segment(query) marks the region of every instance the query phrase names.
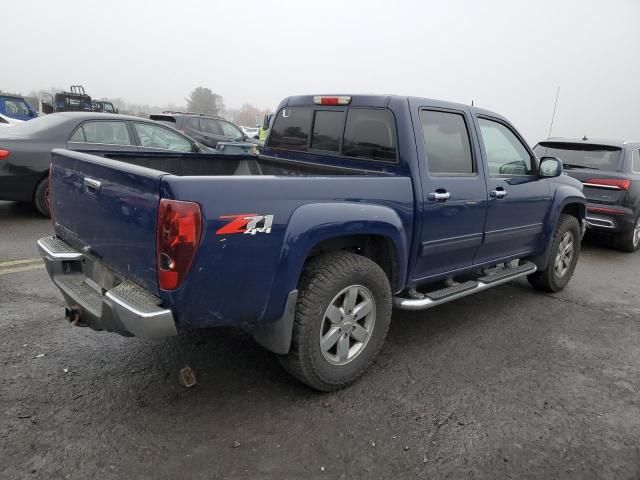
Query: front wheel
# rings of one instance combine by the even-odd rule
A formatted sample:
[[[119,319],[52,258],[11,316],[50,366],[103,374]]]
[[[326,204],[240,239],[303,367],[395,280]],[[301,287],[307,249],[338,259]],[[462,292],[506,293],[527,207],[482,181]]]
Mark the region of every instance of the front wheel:
[[[539,290],[550,292],[556,292],[565,288],[572,276],[578,260],[581,238],[581,230],[579,222],[573,215],[562,214],[557,224],[552,240],[551,251],[545,269],[528,276],[529,283]]]
[[[348,252],[321,254],[307,263],[301,279],[290,352],[286,355],[279,356],[280,362],[287,371],[299,380],[314,389],[322,391],[330,391],[345,387],[362,375],[377,355],[383,344],[389,327],[391,315],[391,291],[388,279],[383,270],[374,262],[367,258]]]

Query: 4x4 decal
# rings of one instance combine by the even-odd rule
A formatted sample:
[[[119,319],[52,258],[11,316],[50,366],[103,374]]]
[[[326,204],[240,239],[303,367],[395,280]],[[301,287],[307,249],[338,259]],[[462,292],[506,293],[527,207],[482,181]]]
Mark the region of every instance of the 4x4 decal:
[[[217,235],[234,234],[247,234],[254,235],[257,233],[271,233],[271,230],[273,222],[273,215],[264,215],[254,214],[241,214],[220,216],[220,219],[226,219],[231,220],[215,232]]]

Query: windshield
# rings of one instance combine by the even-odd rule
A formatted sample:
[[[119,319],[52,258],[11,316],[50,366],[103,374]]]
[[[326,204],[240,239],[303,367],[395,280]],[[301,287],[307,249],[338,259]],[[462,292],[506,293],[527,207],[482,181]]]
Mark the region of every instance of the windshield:
[[[69,117],[62,115],[50,114],[27,121],[13,126],[5,132],[4,130],[3,135],[15,137],[25,137],[43,131],[61,124],[67,121]]]
[[[579,168],[610,171],[617,171],[618,167],[621,149],[617,147],[600,145],[586,144],[575,144],[559,142],[542,142],[533,149],[538,158],[545,157],[558,157],[563,163],[564,167],[568,169],[575,168]]]

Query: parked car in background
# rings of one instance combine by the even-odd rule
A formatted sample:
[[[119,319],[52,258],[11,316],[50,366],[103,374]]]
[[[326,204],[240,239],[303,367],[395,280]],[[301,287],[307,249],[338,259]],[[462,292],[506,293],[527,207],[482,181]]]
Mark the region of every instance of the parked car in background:
[[[111,113],[119,113],[117,107],[116,109],[112,102],[106,101],[101,101],[103,100],[98,101],[92,100],[91,105],[92,103],[92,108],[94,112]]]
[[[0,130],[0,200],[8,200],[32,202],[43,215],[50,215],[47,201],[48,187],[48,174],[52,148],[65,148],[78,151],[97,151],[102,150],[148,152],[168,151],[181,152],[212,152],[208,148],[200,145],[181,133],[156,122],[135,117],[129,116],[88,112],[67,112],[46,115],[24,123]]]
[[[23,120],[20,120],[8,117],[2,114],[0,114],[0,128],[5,127],[7,127],[18,124],[23,123]]]
[[[244,132],[247,137],[247,138],[258,139],[259,139],[260,128],[256,127],[252,127],[240,126],[240,129]]]
[[[258,144],[258,141],[248,138],[246,134],[237,126],[221,117],[202,114],[175,112],[166,111],[161,114],[154,114],[150,115],[150,119],[166,124],[188,135],[197,141],[214,149],[218,142],[249,142]]]
[[[84,111],[89,112],[93,111],[92,100],[90,96],[85,91],[84,87],[80,85],[72,85],[69,91],[64,91],[53,94],[47,93],[42,94],[40,100],[40,111],[45,114],[49,114],[59,112],[71,112]]]
[[[247,328],[259,343],[275,353],[287,371],[312,388],[329,391],[348,385],[364,372],[382,348],[391,320],[391,308],[424,310],[525,276],[538,289],[556,293],[568,284],[578,260],[586,203],[579,181],[561,174],[561,163],[552,157],[538,160],[512,125],[498,114],[464,105],[421,98],[379,95],[293,96],[279,104],[262,156],[231,156],[219,161],[167,159],[159,169],[156,159],[131,165],[77,152],[53,150],[51,178],[55,236],[37,242],[48,272],[65,299],[67,318],[74,323],[129,336],[162,337],[201,328],[230,325]],[[509,295],[494,295],[497,310]]]
[[[588,201],[586,218],[588,227],[591,231],[611,233],[613,247],[628,252],[636,251],[640,245],[640,142],[589,139],[585,138],[581,139],[561,138],[551,138],[536,145],[533,151],[539,156],[553,156],[561,159],[566,173],[582,182],[585,195]]]
[[[2,93],[0,93],[0,114],[10,118],[25,121],[30,120],[37,117],[38,115],[34,108],[22,96]]]

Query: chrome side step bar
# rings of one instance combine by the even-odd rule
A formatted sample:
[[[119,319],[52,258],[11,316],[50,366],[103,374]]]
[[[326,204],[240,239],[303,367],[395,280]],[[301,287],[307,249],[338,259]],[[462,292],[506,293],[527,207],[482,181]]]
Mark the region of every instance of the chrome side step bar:
[[[395,308],[406,310],[422,310],[434,307],[508,282],[521,277],[530,275],[536,272],[537,266],[531,262],[522,262],[524,263],[514,268],[503,268],[497,269],[492,272],[480,277],[474,281],[459,285],[467,287],[457,292],[449,286],[448,288],[425,294],[423,298],[409,298],[397,296],[393,297],[393,304]],[[439,292],[445,293],[445,289],[453,292],[449,295],[441,295]]]

